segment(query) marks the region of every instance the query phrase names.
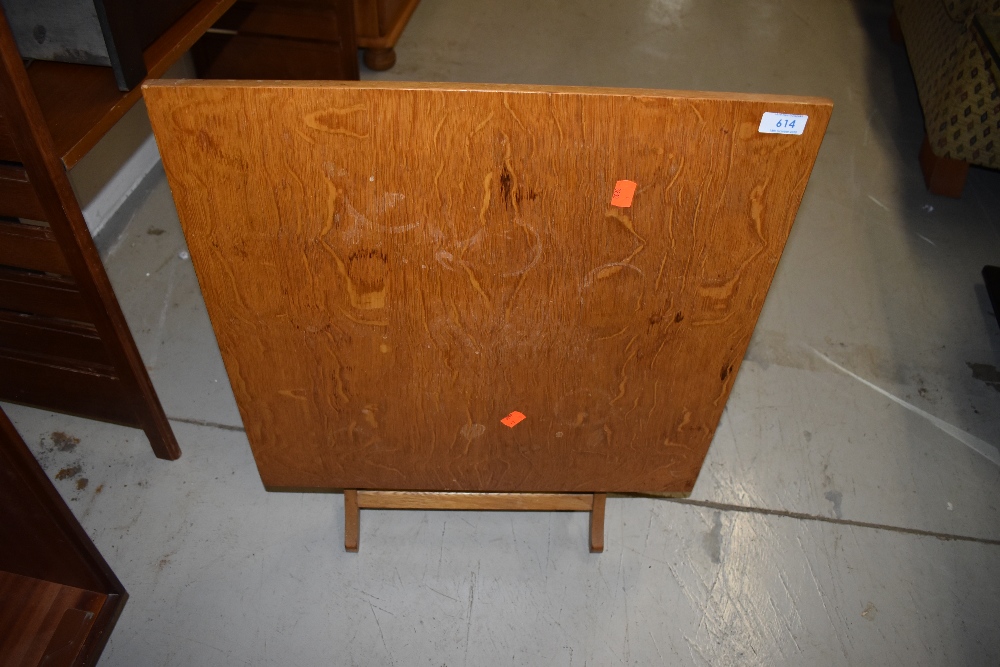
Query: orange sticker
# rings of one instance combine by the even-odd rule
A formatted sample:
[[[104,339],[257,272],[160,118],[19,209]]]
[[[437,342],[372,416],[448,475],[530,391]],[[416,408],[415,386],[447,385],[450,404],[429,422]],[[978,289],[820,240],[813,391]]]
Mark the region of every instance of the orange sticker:
[[[513,411],[501,420],[501,423],[508,427],[512,428],[525,419],[526,419],[526,416],[518,411]]]
[[[614,189],[611,205],[626,208],[631,206],[632,201],[637,185],[636,183],[628,180],[618,180]]]

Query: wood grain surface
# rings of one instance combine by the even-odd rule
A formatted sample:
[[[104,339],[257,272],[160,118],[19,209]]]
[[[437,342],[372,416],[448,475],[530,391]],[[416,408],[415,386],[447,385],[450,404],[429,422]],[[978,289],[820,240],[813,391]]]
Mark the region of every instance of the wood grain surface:
[[[692,489],[752,333],[833,109],[828,99],[633,90],[443,84],[161,82],[144,87],[150,115],[205,299],[263,481],[267,486],[399,490],[527,492],[688,492]],[[761,116],[766,111],[809,115],[802,136],[758,133]],[[623,178],[639,184],[630,208],[610,206],[614,184]],[[499,421],[515,409],[527,417],[511,429]]]

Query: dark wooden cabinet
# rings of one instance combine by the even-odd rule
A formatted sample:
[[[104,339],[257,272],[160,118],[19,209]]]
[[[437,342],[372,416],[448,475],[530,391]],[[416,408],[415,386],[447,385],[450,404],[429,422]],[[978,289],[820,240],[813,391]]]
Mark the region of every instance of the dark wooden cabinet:
[[[27,665],[92,665],[96,663],[128,597],[125,589],[70,511],[4,413],[0,410],[0,545],[0,651],[0,666]]]
[[[359,78],[355,41],[353,7],[349,1],[315,0],[304,2],[300,0],[240,0],[213,25],[191,50],[199,76],[203,78],[230,79],[354,80]]]
[[[21,54],[25,58],[112,67],[119,90],[127,91],[142,81],[148,74],[142,53],[192,7],[197,0],[70,0],[1,0]]]
[[[110,68],[37,60],[25,67],[4,14],[0,13],[0,324],[0,399],[142,428],[159,458],[176,459],[181,452],[141,359],[67,177],[68,172],[142,95],[138,88],[122,93]],[[201,0],[143,53],[144,67],[152,77],[161,75],[232,4],[233,0]]]
[[[364,58],[366,66],[377,71],[389,69],[395,64],[396,58],[394,48],[410,17],[420,0],[354,0],[355,14],[355,28],[358,46],[365,49]]]

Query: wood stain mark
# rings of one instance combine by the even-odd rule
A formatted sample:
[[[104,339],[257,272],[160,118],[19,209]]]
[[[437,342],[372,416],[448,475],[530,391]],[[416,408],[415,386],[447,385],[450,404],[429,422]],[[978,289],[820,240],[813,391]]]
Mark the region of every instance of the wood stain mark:
[[[307,400],[304,391],[300,389],[283,389],[278,391],[279,395],[294,399],[296,400],[305,401]]]
[[[508,99],[508,95],[503,95],[502,100],[504,106],[513,118],[522,131],[530,134],[530,132],[521,121],[520,119],[510,106]]]
[[[473,137],[481,131],[492,120],[494,113],[491,111],[484,120],[483,120],[471,130],[465,139],[465,150],[467,159],[471,162],[473,159],[471,148],[471,144]]]
[[[370,310],[385,308],[390,280],[389,272],[385,266],[389,260],[381,250],[355,251],[347,258],[353,265],[349,267],[340,257],[337,253],[324,239],[320,239],[322,245],[334,259],[339,273],[344,280],[346,289],[351,306],[360,310]],[[364,266],[366,257],[368,260],[377,259],[382,263],[381,286],[375,279],[372,267]],[[357,271],[360,275],[352,279],[351,270],[355,261],[359,261],[362,265]],[[348,315],[349,319],[356,322],[366,324],[376,324],[375,322],[363,321]],[[368,292],[359,290],[359,283],[362,288],[368,288]],[[386,324],[378,324],[378,326],[385,326]]]
[[[510,277],[522,275],[527,272],[537,264],[541,258],[543,249],[540,234],[531,226],[522,222],[518,219],[514,219],[514,224],[521,228],[532,242],[534,253],[532,258],[527,265],[522,268],[515,271],[506,272],[501,274],[502,277]]]
[[[609,340],[617,337],[625,333],[628,328],[628,324],[622,328],[622,329],[615,333],[610,335],[601,337],[594,339],[596,341],[600,341]]]
[[[639,267],[629,264],[621,262],[612,262],[597,267],[589,272],[585,277],[580,290],[582,304],[583,290],[589,288],[596,282],[610,277],[618,273],[624,269],[628,269],[637,272],[640,276],[644,275],[642,271]]]
[[[325,237],[331,232],[337,217],[337,202],[343,193],[335,184],[328,180],[327,214],[324,226],[320,233],[320,237]]]
[[[479,215],[481,227],[487,227],[486,214],[491,202],[492,172],[487,172],[484,177],[483,182],[483,195],[481,207]]]
[[[518,281],[508,301],[505,311],[505,318],[509,321],[514,304],[517,302],[516,298],[520,290],[526,279],[528,270],[533,266],[534,262],[522,271]],[[535,261],[540,257],[540,253],[536,257]]]
[[[628,418],[626,417],[637,408],[641,398],[641,396],[637,395],[634,400],[631,408],[629,408],[623,416],[622,419]]]
[[[336,353],[336,340],[331,332],[325,331],[324,333],[330,341],[329,353],[336,366],[334,370],[334,378],[336,382],[336,394],[343,404],[349,403],[349,399],[344,385],[343,374],[344,366],[340,358]]]
[[[488,306],[492,307],[492,302],[490,298],[483,289],[477,277],[468,262],[461,260],[459,262],[468,277],[470,284],[477,293],[481,295],[486,302]]]
[[[323,132],[351,137],[364,139],[370,137],[370,119],[366,105],[360,104],[349,107],[328,109],[310,113],[305,116],[304,121],[308,127]],[[363,114],[360,118],[356,114]]]
[[[368,403],[361,411],[362,414],[366,422],[373,428],[378,429],[379,425],[375,416],[376,406]]]
[[[353,316],[348,311],[341,307],[340,311],[343,316],[349,320],[358,324],[382,327],[387,327],[389,323],[387,320],[363,320]]]
[[[682,156],[680,163],[676,168],[674,172],[673,177],[663,190],[669,191],[680,176],[683,170],[685,162]],[[673,157],[672,155],[669,157]]]
[[[470,441],[481,436],[485,433],[486,429],[485,425],[477,423],[473,423],[469,422],[464,425],[460,431],[460,434],[468,441]]]
[[[659,377],[654,382],[652,396],[652,404],[650,409],[647,415],[647,420],[651,420],[656,409],[658,398],[658,393]]]
[[[639,337],[635,334],[626,346],[625,350],[627,355],[620,371],[619,393],[611,400],[609,404],[613,404],[625,396],[628,376],[627,368],[630,361],[635,358],[639,348],[632,349],[633,345]],[[630,348],[633,351],[629,352]]]
[[[659,293],[663,274],[667,260],[671,253],[672,252],[664,252],[654,286],[654,291]],[[673,209],[671,208],[668,215],[667,226],[669,233],[669,237],[671,244],[670,250],[673,251],[674,247],[673,228]]]
[[[547,94],[548,102],[548,109],[556,128],[559,136],[559,145],[564,144],[564,134],[561,125],[555,112],[555,104],[552,94]]]

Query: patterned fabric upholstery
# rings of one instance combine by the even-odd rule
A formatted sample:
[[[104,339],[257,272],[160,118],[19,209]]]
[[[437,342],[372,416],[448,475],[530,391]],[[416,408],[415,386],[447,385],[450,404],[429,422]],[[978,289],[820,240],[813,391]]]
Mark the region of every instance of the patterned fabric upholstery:
[[[1000,13],[1000,0],[895,0],[894,4],[906,45],[924,114],[926,131],[932,151],[938,156],[955,158],[977,165],[995,168],[1000,167],[1000,88],[990,71],[996,65],[976,40],[970,25],[975,13]]]
[[[1000,0],[944,0],[945,7],[948,14],[952,20],[962,23],[966,23],[971,20],[974,15],[978,13],[997,13],[1000,9]]]

